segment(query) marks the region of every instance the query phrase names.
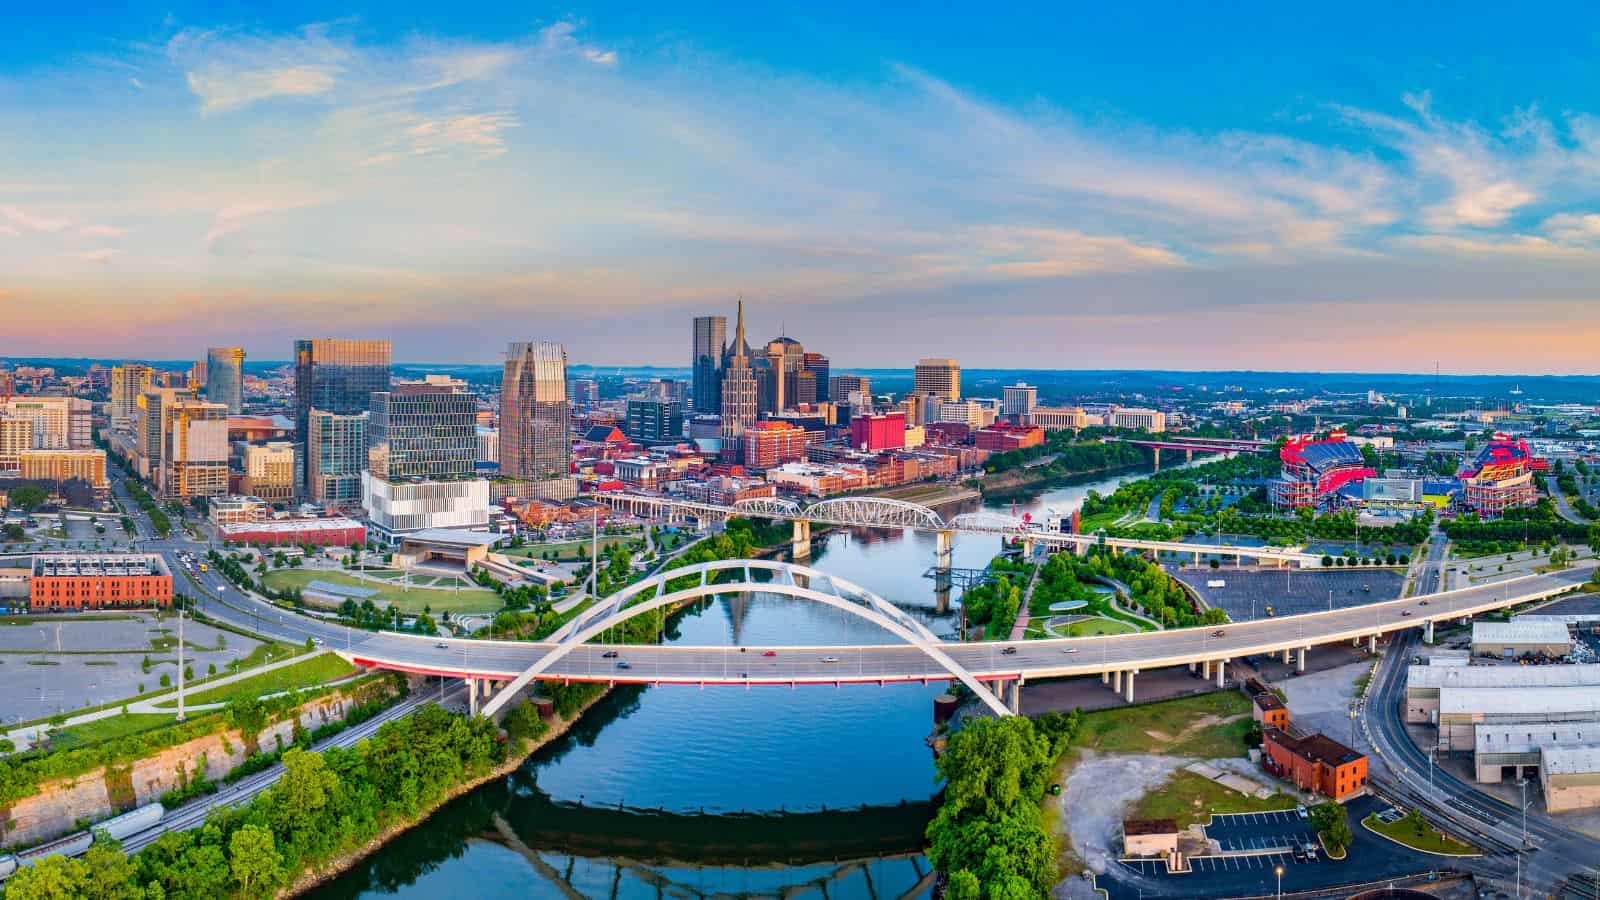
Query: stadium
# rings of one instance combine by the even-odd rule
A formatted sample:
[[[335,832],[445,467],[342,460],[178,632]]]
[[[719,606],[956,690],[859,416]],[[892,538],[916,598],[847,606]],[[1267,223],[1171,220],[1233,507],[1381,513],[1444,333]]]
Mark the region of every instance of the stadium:
[[[1510,509],[1530,507],[1536,504],[1535,472],[1549,467],[1546,461],[1533,456],[1525,441],[1512,439],[1498,432],[1492,441],[1485,444],[1464,465],[1457,475],[1463,486],[1462,500],[1467,507],[1483,518],[1497,518]]]
[[[1280,450],[1281,476],[1269,483],[1269,495],[1274,506],[1280,509],[1323,508],[1332,504],[1342,487],[1376,476],[1376,471],[1368,465],[1357,446],[1345,440],[1345,432],[1335,430],[1326,439],[1318,440],[1307,434],[1289,439]]]

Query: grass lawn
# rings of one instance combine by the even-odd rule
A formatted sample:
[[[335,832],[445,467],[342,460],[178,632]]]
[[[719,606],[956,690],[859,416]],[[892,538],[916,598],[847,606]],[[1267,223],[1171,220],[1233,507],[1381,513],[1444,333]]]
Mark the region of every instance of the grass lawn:
[[[226,685],[187,693],[186,702],[192,704],[226,702],[238,697],[250,697],[315,686],[351,675],[356,671],[356,667],[330,652]],[[161,708],[176,707],[176,698],[172,697],[158,704]]]
[[[1413,825],[1403,818],[1392,823],[1386,824],[1378,820],[1376,814],[1371,814],[1361,824],[1370,830],[1416,850],[1443,855],[1466,856],[1480,854],[1477,849],[1440,832],[1425,823],[1420,835]]]
[[[1149,704],[1090,712],[1084,715],[1084,730],[1078,745],[1106,752],[1151,753],[1208,758],[1238,757],[1246,755],[1245,737],[1250,728],[1250,701],[1237,691],[1222,691],[1197,696]]]
[[[1278,794],[1264,800],[1241,794],[1192,772],[1180,769],[1169,781],[1143,798],[1129,817],[1147,819],[1175,819],[1179,828],[1208,821],[1212,814],[1277,811],[1295,808],[1297,801],[1290,796]]]
[[[435,617],[441,612],[447,610],[453,613],[491,613],[499,610],[503,605],[501,598],[493,591],[481,588],[463,588],[459,591],[413,586],[407,591],[398,586],[370,580],[363,581],[342,572],[297,570],[270,571],[265,578],[266,585],[278,589],[291,588],[304,589],[310,582],[318,580],[330,584],[378,591],[370,599],[381,608],[386,608],[391,602],[407,614],[420,614],[426,606],[431,608]]]
[[[1069,625],[1066,636],[1073,637],[1081,637],[1122,634],[1135,632],[1140,629],[1129,623],[1109,618],[1096,617]]]
[[[50,745],[53,750],[68,749],[101,742],[157,728],[172,722],[176,716],[169,714],[125,714],[62,728],[51,733]]]

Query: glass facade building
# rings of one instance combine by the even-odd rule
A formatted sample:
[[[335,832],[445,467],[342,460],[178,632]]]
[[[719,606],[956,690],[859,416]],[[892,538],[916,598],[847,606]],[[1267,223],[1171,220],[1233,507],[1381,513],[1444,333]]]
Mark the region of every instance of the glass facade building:
[[[392,389],[373,393],[368,435],[368,467],[375,477],[393,481],[412,479],[445,480],[474,477],[477,455],[476,402],[472,394],[455,386],[417,382],[395,384]]]
[[[681,403],[672,400],[653,397],[637,397],[627,400],[627,434],[630,439],[641,444],[653,444],[674,443],[683,439],[683,409]]]
[[[722,316],[701,316],[693,319],[692,362],[692,381],[691,400],[694,411],[700,414],[716,414],[720,409],[720,360],[726,340],[726,318]]]
[[[567,477],[570,471],[570,407],[567,399],[566,354],[561,344],[549,342],[513,342],[508,347],[502,383],[499,453],[501,475],[507,478],[534,481]]]
[[[309,414],[305,445],[306,467],[305,493],[313,502],[334,508],[359,505],[362,498],[362,470],[366,467],[369,414],[345,415],[313,409]]]
[[[230,415],[237,415],[242,412],[243,378],[242,366],[245,358],[245,351],[240,347],[208,348],[207,355],[205,386],[207,401],[226,405]]]
[[[305,485],[308,492],[317,473],[311,466],[312,454],[309,445],[309,421],[313,410],[343,416],[357,415],[370,410],[372,393],[388,390],[391,371],[391,343],[386,339],[312,339],[295,341],[296,434],[299,441],[308,445],[303,457],[306,463]],[[365,446],[360,450],[364,461]]]

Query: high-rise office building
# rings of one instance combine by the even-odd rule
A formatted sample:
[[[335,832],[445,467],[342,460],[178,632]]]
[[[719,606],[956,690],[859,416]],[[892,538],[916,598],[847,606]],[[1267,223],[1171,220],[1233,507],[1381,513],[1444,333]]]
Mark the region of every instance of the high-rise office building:
[[[692,382],[691,401],[696,414],[716,414],[720,408],[720,393],[719,378],[721,357],[726,341],[726,316],[700,316],[693,319],[692,358]]]
[[[757,375],[752,366],[751,351],[746,339],[741,298],[738,305],[736,333],[733,344],[725,351],[721,368],[720,414],[721,418],[721,458],[728,462],[743,463],[743,434],[758,419],[759,395]]]
[[[1021,424],[1026,424],[1030,415],[1037,404],[1037,388],[1024,382],[1003,387],[1002,414],[1012,421]]]
[[[815,377],[815,397],[813,402],[829,402],[833,399],[830,390],[831,363],[829,358],[819,353],[807,352],[804,356],[804,369]]]
[[[266,443],[249,445],[244,452],[243,465],[244,475],[241,485],[243,493],[268,501],[288,501],[294,498],[298,466],[294,443],[286,441],[272,441]]]
[[[462,387],[451,383],[403,382],[373,394],[369,425],[367,470],[361,474],[363,501],[370,525],[381,535],[392,536],[428,528],[468,528],[488,525],[489,489],[487,480],[476,477],[477,444],[476,399]]]
[[[388,390],[391,371],[391,345],[387,339],[302,339],[294,342],[296,432],[298,441],[305,445],[309,444],[309,420],[312,409],[344,417],[369,411],[373,392]],[[312,468],[312,454],[308,448],[303,455],[306,466],[304,482],[308,491],[317,472]]]
[[[138,408],[140,396],[152,387],[153,370],[148,366],[136,363],[127,363],[112,368],[110,396],[110,411],[111,423],[114,429],[126,431],[130,428],[134,410]]]
[[[362,497],[361,474],[367,463],[367,444],[369,413],[343,415],[314,409],[309,413],[304,445],[305,469],[304,494],[314,502],[332,508],[350,507],[360,504]]]
[[[653,444],[674,443],[683,439],[683,427],[684,421],[682,403],[656,397],[638,397],[628,399],[626,433],[630,440],[642,444]]]
[[[502,382],[499,451],[501,475],[506,478],[534,481],[568,477],[571,468],[570,409],[567,395],[566,354],[562,344],[550,342],[513,342],[508,347]]]
[[[205,370],[205,389],[207,398],[210,402],[226,404],[231,415],[242,413],[244,349],[238,347],[208,348]]]
[[[956,401],[960,399],[960,366],[956,359],[932,358],[925,358],[918,361],[914,371],[914,392],[921,394],[936,394],[940,400]]]
[[[189,399],[182,399],[164,408],[166,449],[158,485],[164,497],[179,498],[226,496],[228,492],[228,410],[225,404]]]
[[[768,342],[765,348],[766,362],[770,368],[772,383],[771,409],[763,411],[778,412],[792,408],[796,404],[795,375],[804,369],[805,353],[803,346],[796,340],[785,335]]]
[[[871,391],[870,378],[866,376],[842,374],[830,378],[829,399],[837,404],[851,404],[856,398],[860,401],[858,405],[871,406]]]
[[[389,390],[374,392],[368,428],[368,468],[376,477],[395,481],[409,479],[450,479],[474,476],[477,456],[476,401],[472,394],[460,387],[422,382],[399,382]]]

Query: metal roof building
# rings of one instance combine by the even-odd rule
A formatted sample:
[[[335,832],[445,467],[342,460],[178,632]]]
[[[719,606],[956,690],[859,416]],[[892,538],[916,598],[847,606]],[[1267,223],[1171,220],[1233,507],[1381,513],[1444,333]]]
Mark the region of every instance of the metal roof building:
[[[1525,656],[1564,656],[1571,652],[1572,640],[1565,623],[1559,620],[1540,617],[1523,617],[1507,622],[1473,622],[1472,648],[1475,655],[1514,658]]]

